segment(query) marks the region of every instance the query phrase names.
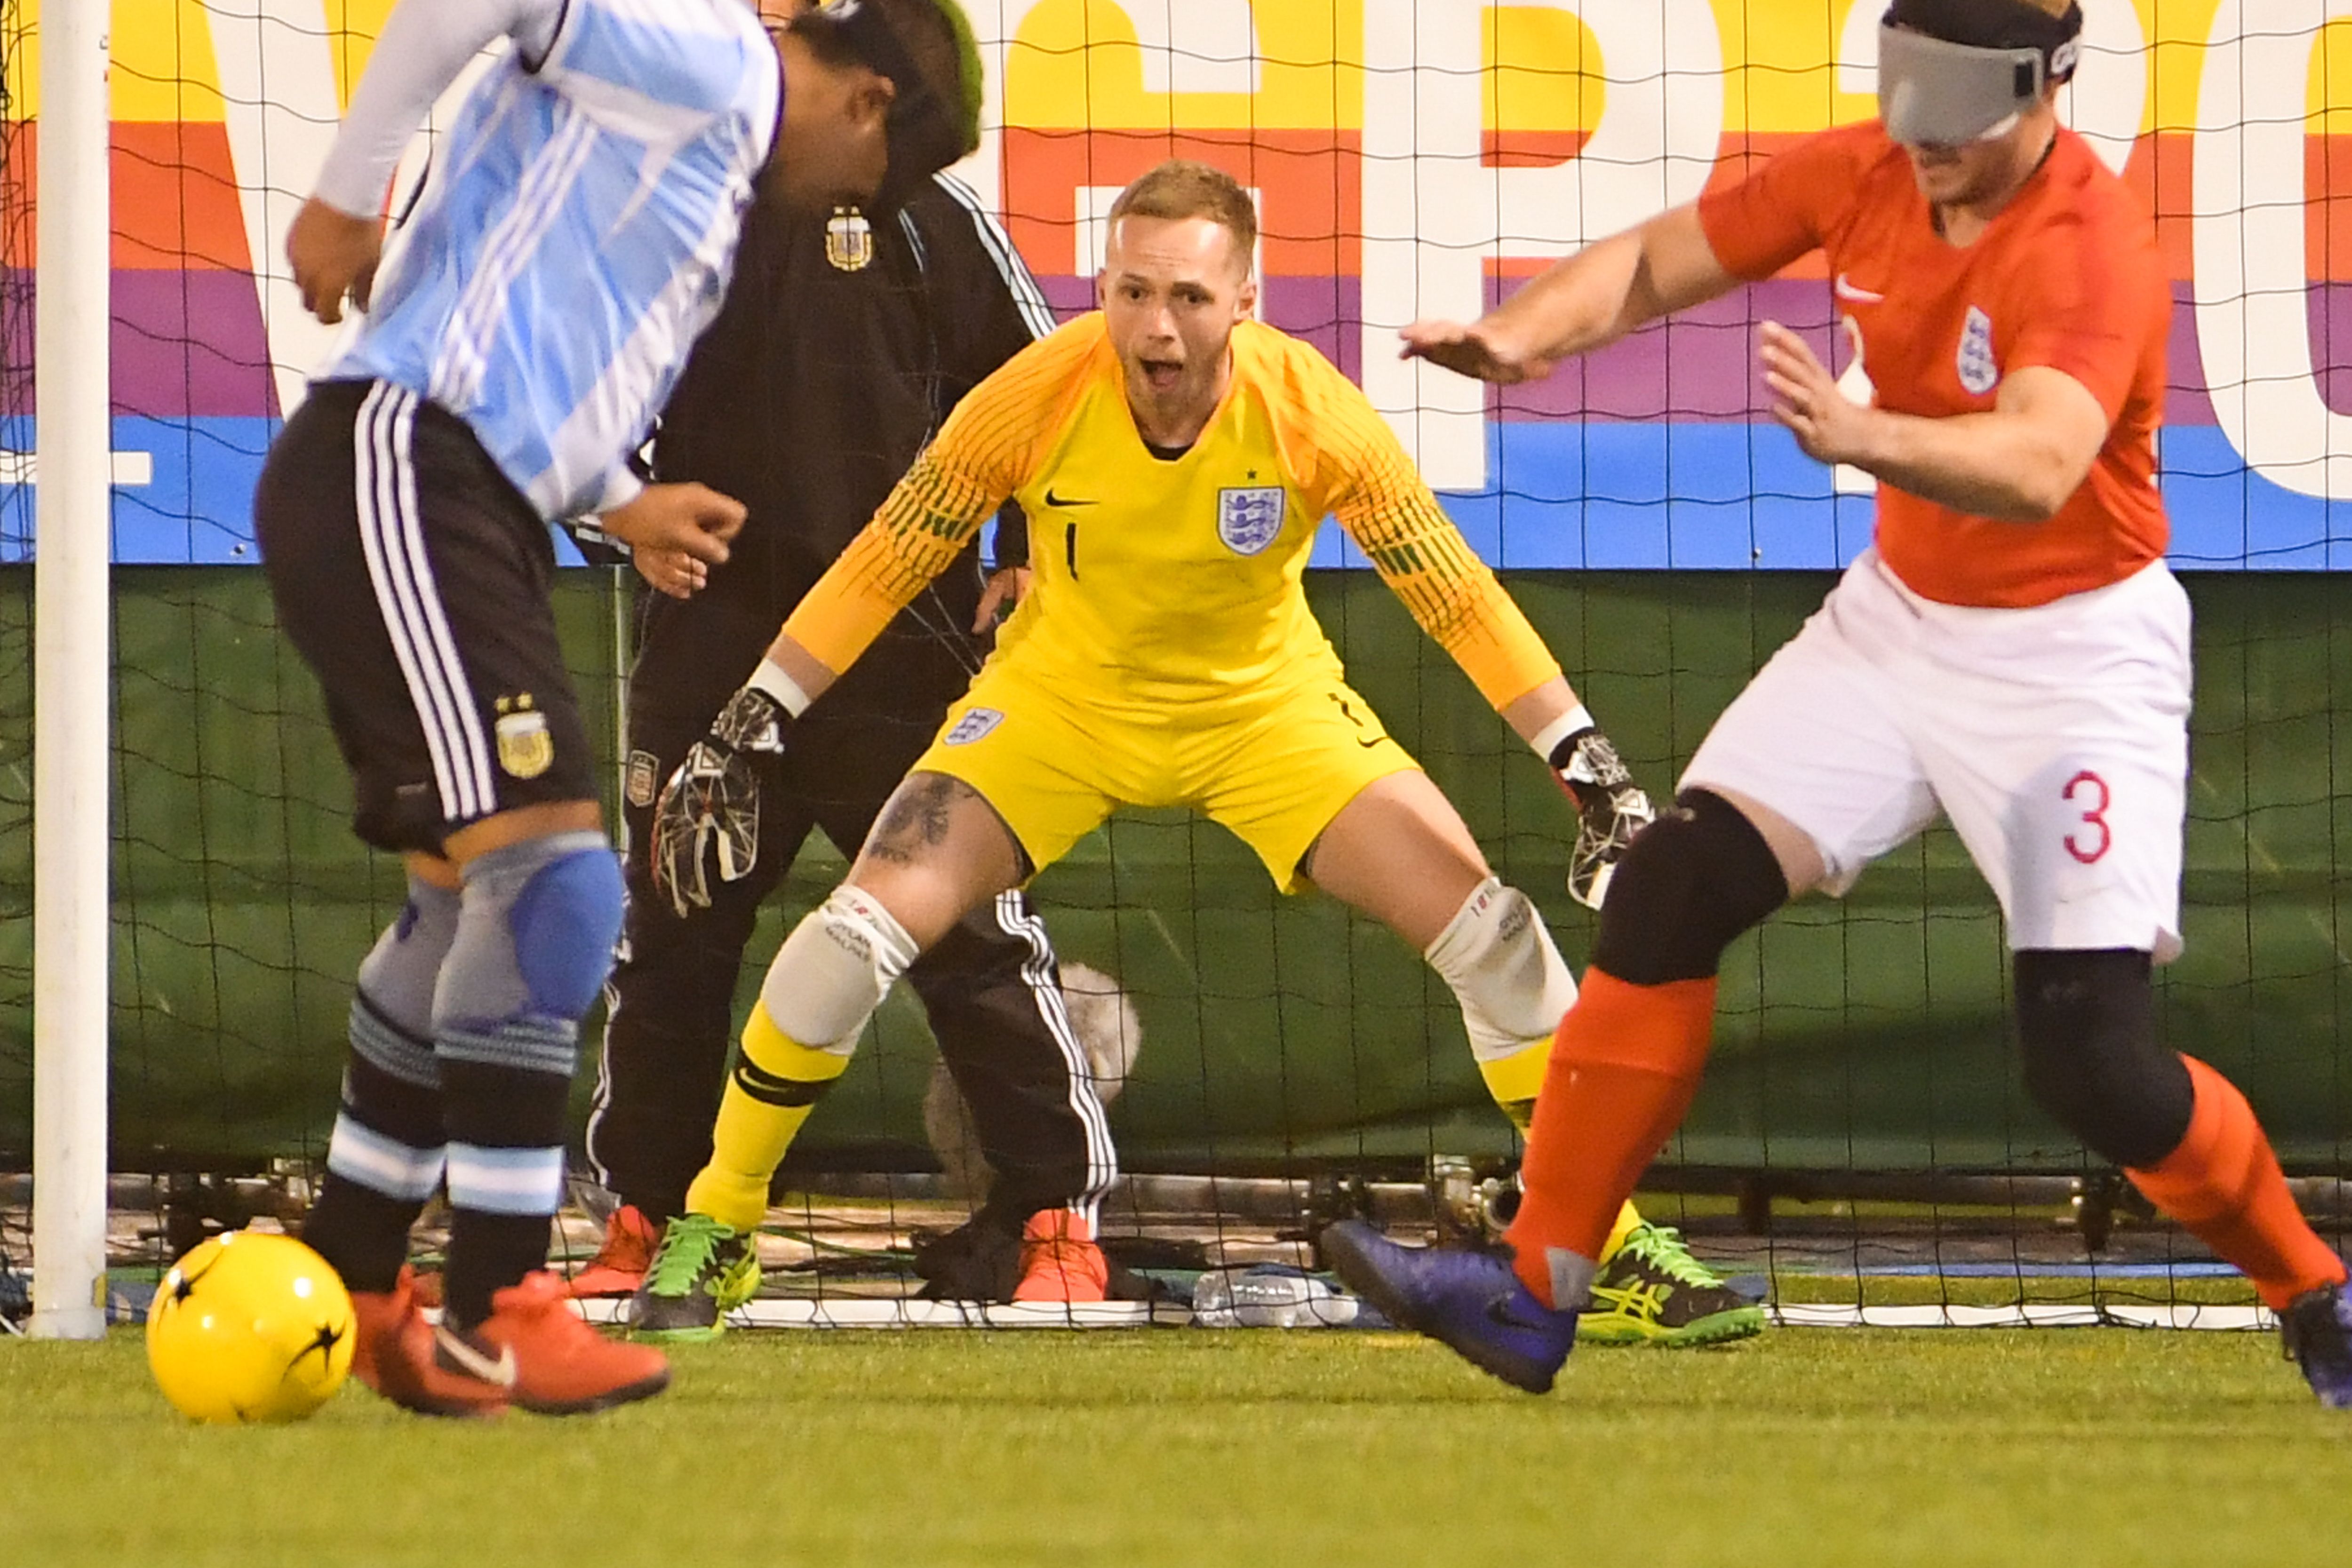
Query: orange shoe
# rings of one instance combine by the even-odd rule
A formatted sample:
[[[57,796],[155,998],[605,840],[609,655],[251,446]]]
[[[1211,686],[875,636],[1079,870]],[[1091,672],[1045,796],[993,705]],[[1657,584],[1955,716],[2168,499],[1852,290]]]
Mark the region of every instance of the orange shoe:
[[[356,1329],[351,1374],[376,1393],[407,1409],[422,1414],[448,1416],[480,1416],[497,1415],[509,1400],[506,1388],[445,1371],[436,1362],[434,1327],[426,1321],[415,1271],[404,1265],[392,1292],[351,1292]]]
[[[574,1299],[633,1297],[641,1287],[666,1228],[634,1205],[624,1205],[615,1209],[608,1220],[604,1239],[598,1253],[569,1281],[569,1292]]]
[[[1034,1214],[1024,1227],[1021,1252],[1021,1277],[1012,1297],[1015,1302],[1099,1302],[1108,1300],[1108,1265],[1083,1216],[1066,1209],[1051,1209]]]
[[[417,1305],[425,1311],[438,1312],[445,1305],[445,1276],[438,1270],[415,1270],[413,1278],[413,1288]]]
[[[494,1294],[492,1316],[470,1331],[461,1331],[446,1322],[435,1333],[436,1364],[446,1371],[502,1387],[514,1406],[543,1415],[584,1414],[650,1396],[667,1388],[670,1375],[666,1356],[649,1346],[604,1338],[574,1313],[564,1280],[544,1269]]]

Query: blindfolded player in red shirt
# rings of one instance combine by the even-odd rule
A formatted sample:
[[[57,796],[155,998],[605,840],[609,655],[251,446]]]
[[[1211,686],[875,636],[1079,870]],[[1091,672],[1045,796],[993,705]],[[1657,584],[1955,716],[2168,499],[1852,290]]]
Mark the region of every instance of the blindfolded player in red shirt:
[[[2162,560],[2168,528],[2154,474],[2170,299],[2150,217],[2054,112],[2078,54],[2081,12],[2070,0],[1895,0],[1880,29],[1879,120],[1809,136],[1746,179],[1570,256],[1476,324],[1416,323],[1405,351],[1497,383],[1532,380],[1655,320],[1823,252],[1844,338],[1871,386],[1857,402],[1798,332],[1765,322],[1759,350],[1775,417],[1815,459],[1859,467],[1878,480],[1876,536],[1817,612],[1722,715],[1685,773],[1675,808],[1637,836],[1617,872],[1582,992],[1559,1030],[1535,1117],[1510,1258],[1404,1249],[1352,1222],[1326,1236],[1341,1274],[1384,1310],[1522,1388],[1546,1391],[1567,1354],[1610,1219],[1689,1106],[1709,1047],[1719,956],[1732,940],[1807,890],[1841,894],[1870,862],[1947,814],[2001,904],[2013,955],[2017,1020],[2029,1088],[2056,1120],[2254,1283],[2324,1404],[2352,1407],[2352,1319],[2344,1263],[2304,1222],[2246,1100],[2218,1072],[2157,1044],[2150,966],[2176,956],[2190,688],[2188,601]]]

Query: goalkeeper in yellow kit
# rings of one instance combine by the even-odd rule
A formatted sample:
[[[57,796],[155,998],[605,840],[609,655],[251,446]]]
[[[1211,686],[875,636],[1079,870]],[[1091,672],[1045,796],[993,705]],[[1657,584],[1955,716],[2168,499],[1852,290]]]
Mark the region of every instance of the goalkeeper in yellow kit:
[[[1237,183],[1205,165],[1171,161],[1129,185],[1111,209],[1099,309],[1019,353],[965,398],[868,526],[795,609],[757,673],[671,777],[656,810],[655,874],[692,900],[752,863],[758,826],[757,757],[788,746],[791,725],[1010,497],[1031,518],[1033,582],[971,688],[884,809],[845,883],[785,940],[767,975],[716,1124],[713,1158],[695,1180],[634,1308],[638,1329],[677,1338],[709,1332],[759,1283],[750,1237],[764,1217],[772,1174],[815,1102],[844,1070],[869,1016],[910,962],[976,905],[1027,881],[1121,806],[1192,806],[1243,838],[1286,892],[1310,883],[1390,925],[1453,987],[1489,1092],[1522,1127],[1574,984],[1532,904],[1494,876],[1458,814],[1349,685],[1299,585],[1319,519],[1334,513],[1413,614],[1575,794],[1583,820],[1571,890],[1597,905],[1615,858],[1651,810],[1525,618],[1461,538],[1366,397],[1313,348],[1253,320],[1255,212]],[[1645,1343],[1702,1343],[1757,1333],[1762,1315],[1627,1207],[1581,1333]]]

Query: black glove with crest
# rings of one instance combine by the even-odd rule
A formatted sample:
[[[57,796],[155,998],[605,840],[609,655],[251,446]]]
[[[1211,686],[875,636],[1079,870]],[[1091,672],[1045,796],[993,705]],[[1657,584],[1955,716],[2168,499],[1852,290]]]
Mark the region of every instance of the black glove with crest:
[[[656,883],[681,919],[711,903],[709,874],[714,858],[719,879],[730,883],[749,873],[757,859],[760,824],[759,758],[781,758],[792,716],[772,693],[751,684],[735,693],[718,715],[706,737],[693,745],[667,781],[655,806],[652,869]]]

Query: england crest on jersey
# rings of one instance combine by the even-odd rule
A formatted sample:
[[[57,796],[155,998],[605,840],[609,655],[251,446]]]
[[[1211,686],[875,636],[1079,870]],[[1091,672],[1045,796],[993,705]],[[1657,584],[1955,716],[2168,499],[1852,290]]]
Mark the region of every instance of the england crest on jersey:
[[[1286,507],[1286,494],[1283,486],[1221,487],[1218,508],[1218,534],[1221,540],[1234,552],[1245,557],[1260,554],[1281,532]]]
[[[941,744],[948,747],[959,747],[971,744],[987,737],[1002,723],[1004,716],[1002,711],[985,707],[975,706],[967,710],[942,737]]]
[[[1956,364],[1958,380],[1968,393],[1979,396],[1992,390],[2000,377],[1992,349],[1992,323],[1983,310],[1971,305],[1967,311],[1958,350]]]

